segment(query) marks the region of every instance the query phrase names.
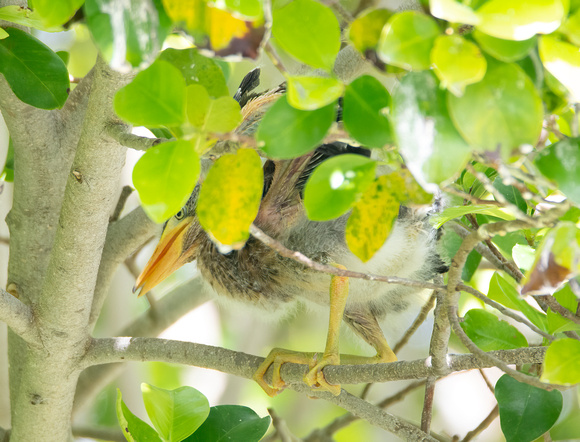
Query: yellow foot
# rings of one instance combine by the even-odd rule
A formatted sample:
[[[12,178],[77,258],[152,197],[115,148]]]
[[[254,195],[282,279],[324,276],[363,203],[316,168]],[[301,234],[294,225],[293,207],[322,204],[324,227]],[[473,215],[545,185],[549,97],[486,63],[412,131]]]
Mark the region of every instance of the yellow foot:
[[[338,365],[340,361],[339,355],[323,357],[319,362],[317,354],[312,353],[298,352],[278,348],[274,348],[269,354],[252,377],[268,395],[272,397],[280,393],[287,386],[281,377],[280,371],[282,364],[287,362],[301,364],[309,366],[309,371],[304,378],[305,383],[314,389],[321,389],[329,391],[335,395],[340,395],[340,385],[329,384],[325,379],[321,369],[328,365]],[[272,380],[271,385],[266,382],[264,377],[271,365],[273,367]]]

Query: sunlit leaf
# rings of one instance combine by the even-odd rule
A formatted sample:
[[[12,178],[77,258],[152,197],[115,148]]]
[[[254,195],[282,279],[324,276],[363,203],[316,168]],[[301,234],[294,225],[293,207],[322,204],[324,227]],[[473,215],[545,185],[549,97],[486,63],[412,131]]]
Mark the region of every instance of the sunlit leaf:
[[[484,77],[487,65],[488,64],[476,45],[457,35],[447,35],[437,37],[431,52],[431,61],[437,76],[441,80],[441,85],[457,96],[461,96],[464,92],[465,86],[479,81]]]
[[[506,307],[522,312],[532,323],[544,331],[547,331],[547,320],[546,315],[535,309],[522,298],[521,298],[516,289],[496,272],[492,277],[490,282],[488,294],[489,298],[498,302]]]
[[[233,11],[246,18],[255,19],[259,19],[263,17],[262,0],[225,0],[225,2],[227,9]]]
[[[337,101],[344,91],[344,84],[339,80],[332,78],[317,77],[297,76],[292,76],[287,78],[287,99],[289,104],[294,107],[301,110],[314,110],[328,105]]]
[[[532,267],[535,257],[535,250],[531,247],[527,245],[517,244],[512,248],[512,256],[517,266],[521,269],[528,270]]]
[[[352,136],[364,146],[380,148],[392,141],[392,129],[385,113],[391,103],[391,97],[383,85],[374,77],[366,75],[358,78],[348,85],[344,95],[342,116],[345,127]]]
[[[570,42],[576,45],[580,45],[580,10],[576,10],[573,14],[569,16],[565,23],[560,29],[559,31],[564,33],[568,38]]]
[[[59,26],[68,21],[83,4],[85,0],[60,0],[56,1],[52,0],[34,0],[33,5],[35,10],[41,17],[47,27]]]
[[[191,434],[205,421],[209,414],[209,404],[207,398],[200,392],[192,387],[186,386],[171,390],[167,390],[143,383],[141,387],[144,402],[147,413],[153,424],[165,441],[172,442],[180,442]]]
[[[518,0],[491,0],[484,3],[476,12],[480,20],[477,28],[481,31],[494,37],[517,41],[526,40],[537,34],[549,34],[558,28],[565,16],[565,11],[561,0],[528,0],[524,1]]]
[[[376,162],[362,155],[350,154],[344,154],[329,158],[316,168],[307,182],[304,192],[304,205],[308,216],[311,220],[322,221],[333,219],[343,214],[350,209],[363,192],[369,187],[374,180],[375,176]]]
[[[550,308],[548,308],[547,315],[549,333],[554,334],[572,330],[576,331],[580,330],[580,325],[576,324],[570,320],[555,312]],[[560,305],[575,315],[578,307],[578,299],[571,289],[570,284],[566,284],[563,288],[557,291],[553,296]]]
[[[440,33],[440,29],[434,20],[428,16],[416,11],[405,11],[392,16],[383,29],[377,50],[379,57],[386,63],[409,70],[425,70],[431,65],[430,55],[435,39]]]
[[[272,14],[273,18],[272,34],[281,47],[295,58],[313,67],[331,71],[336,57],[340,48],[340,27],[338,21],[331,9],[313,0],[295,0],[286,4],[280,1],[274,3]]]
[[[573,339],[563,339],[552,342],[546,352],[541,379],[542,381],[562,385],[571,385],[580,383],[580,341]]]
[[[475,29],[472,35],[483,50],[500,61],[507,62],[513,62],[524,58],[535,46],[537,42],[537,38],[535,36],[529,39],[519,41],[507,40],[493,37]]]
[[[513,326],[504,321],[500,320],[497,316],[482,309],[471,309],[465,315],[463,322],[460,324],[467,335],[479,348],[485,351],[503,350],[514,349],[529,346],[526,338]]]
[[[221,157],[214,163],[202,185],[196,210],[199,221],[204,230],[220,245],[236,249],[242,248],[249,236],[249,227],[257,215],[262,195],[263,183],[263,172],[260,158],[254,150],[248,149],[240,149],[234,154],[227,154]]]
[[[69,81],[67,69],[62,60],[51,49],[29,34],[19,29],[13,28],[6,28],[9,36],[0,40],[0,70],[14,93],[20,100],[35,107],[43,109],[53,109],[62,107],[68,97]]]
[[[187,442],[258,442],[264,435],[269,427],[271,419],[267,416],[261,418],[250,408],[238,405],[222,405],[211,407],[209,416],[199,429],[184,441]]]
[[[380,177],[368,188],[359,201],[355,204],[347,222],[345,234],[347,244],[351,252],[364,262],[370,260],[386,241],[399,212],[399,203],[394,196],[388,176],[384,175]]]
[[[540,57],[546,69],[561,83],[566,87],[576,102],[580,101],[580,83],[578,79],[580,76],[580,52],[578,47],[558,40],[554,37],[550,36],[544,36],[540,38],[539,47]]]
[[[199,84],[205,87],[210,96],[216,98],[222,96],[228,96],[229,92],[223,72],[215,60],[206,57],[200,54],[197,49],[191,48],[180,50],[169,48],[161,53],[159,58],[169,62],[180,70],[185,80],[186,85]]]
[[[178,212],[188,199],[196,184],[200,169],[199,159],[190,141],[178,140],[160,144],[149,149],[140,159],[135,166],[133,172],[133,183],[139,194],[144,210],[154,221],[159,223],[164,221]]]
[[[335,118],[336,112],[334,103],[312,111],[305,111],[296,109],[289,104],[286,97],[282,96],[277,101],[265,114],[258,129],[256,137],[259,143],[263,143],[260,148],[270,157],[281,159],[298,157],[312,151],[323,139]]]
[[[447,21],[472,25],[478,25],[480,20],[477,14],[468,6],[456,0],[429,0],[429,6],[431,13],[433,16]]]
[[[505,159],[513,150],[523,145],[535,145],[540,134],[544,112],[541,99],[529,77],[516,64],[506,64],[498,62],[490,62],[483,80],[466,88],[463,97],[458,97],[452,94],[448,94],[449,111],[455,125],[464,138],[475,148],[490,151],[496,151],[500,149]]]
[[[505,373],[497,382],[495,386],[495,396],[498,402],[501,427],[507,442],[530,442],[539,437],[551,428],[558,418],[562,410],[563,402],[562,393],[556,390],[548,391],[516,380]]]
[[[38,10],[32,10],[28,8],[15,5],[9,5],[4,7],[0,8],[0,20],[3,20],[38,29],[49,32],[55,32],[63,29],[59,26],[47,26],[45,23]],[[0,39],[8,36],[8,32],[4,37],[0,36]],[[5,32],[2,28],[1,32]]]
[[[131,412],[122,399],[121,391],[117,389],[116,411],[119,424],[125,437],[128,442],[161,442],[161,439],[154,429]]]
[[[511,220],[515,219],[513,215],[505,212],[496,206],[486,205],[465,205],[461,206],[456,206],[447,208],[443,211],[432,216],[431,221],[435,228],[438,228],[447,222],[453,219],[459,218],[467,214],[485,214],[507,220]]]
[[[185,119],[185,81],[178,69],[168,62],[163,60],[158,60],[148,68],[137,75],[132,82],[119,90],[114,98],[114,105],[116,113],[123,119],[136,125],[151,126],[155,127],[162,126],[175,126],[183,123]]]
[[[187,112],[188,118],[191,124],[202,132],[217,133],[224,133],[233,130],[241,121],[241,115],[239,103],[232,98],[227,96],[223,96],[212,100],[204,87],[198,84],[194,84],[187,87]]]
[[[400,151],[413,175],[423,187],[429,190],[428,183],[439,183],[452,178],[462,170],[471,154],[471,149],[459,134],[450,119],[445,98],[445,93],[440,87],[434,75],[430,72],[408,73],[401,81],[393,96],[392,121]]]
[[[351,24],[348,31],[348,35],[351,42],[357,50],[364,54],[367,50],[376,48],[383,28],[388,19],[392,14],[392,12],[386,9],[371,9],[359,15]]]

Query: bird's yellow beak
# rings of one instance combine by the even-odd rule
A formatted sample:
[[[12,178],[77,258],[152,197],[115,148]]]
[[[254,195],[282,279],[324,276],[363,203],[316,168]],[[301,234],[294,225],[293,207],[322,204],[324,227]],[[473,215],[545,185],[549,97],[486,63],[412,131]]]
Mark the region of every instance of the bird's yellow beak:
[[[140,289],[139,297],[143,295],[153,288],[186,263],[192,261],[195,257],[196,247],[190,247],[184,251],[184,237],[194,222],[194,217],[187,217],[180,221],[174,226],[167,225],[155,250],[152,256],[138,278],[133,289],[133,293]]]

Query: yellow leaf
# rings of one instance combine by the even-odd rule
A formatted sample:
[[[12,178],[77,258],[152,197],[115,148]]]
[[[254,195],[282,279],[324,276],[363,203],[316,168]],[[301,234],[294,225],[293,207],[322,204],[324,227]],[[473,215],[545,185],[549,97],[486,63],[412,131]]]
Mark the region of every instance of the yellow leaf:
[[[221,157],[214,163],[202,185],[196,210],[200,224],[222,251],[242,248],[249,237],[249,227],[257,215],[261,200],[263,187],[263,172],[260,158],[254,150],[241,148],[235,154],[227,154]]]
[[[180,0],[162,0],[163,6],[167,14],[173,22],[183,22],[190,31],[203,31],[206,13],[206,0],[190,0],[186,1]]]
[[[247,23],[243,20],[234,17],[228,12],[215,8],[210,7],[208,10],[208,17],[209,27],[208,32],[212,49],[218,51],[227,47],[232,39],[237,38],[243,38],[249,31]]]
[[[347,244],[351,252],[364,262],[368,261],[382,246],[388,237],[399,212],[399,203],[391,191],[392,186],[389,175],[385,175],[376,179],[355,205],[347,222],[345,235]]]

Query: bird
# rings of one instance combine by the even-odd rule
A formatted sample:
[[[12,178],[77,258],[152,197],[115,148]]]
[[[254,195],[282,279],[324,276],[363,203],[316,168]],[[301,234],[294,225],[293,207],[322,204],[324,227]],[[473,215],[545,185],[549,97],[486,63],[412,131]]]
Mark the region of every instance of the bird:
[[[327,382],[322,369],[328,365],[392,362],[397,360],[382,332],[379,322],[391,322],[414,306],[422,306],[426,298],[426,291],[418,288],[324,274],[294,260],[284,257],[252,235],[242,249],[223,253],[199,224],[196,215],[196,206],[200,190],[198,182],[184,207],[164,225],[160,240],[152,256],[137,279],[134,289],[146,293],[184,264],[196,260],[200,275],[218,296],[255,307],[273,316],[282,316],[298,303],[308,303],[330,308],[330,315],[326,348],[323,355],[274,348],[254,374],[254,379],[268,395],[273,396],[282,391],[286,386],[280,375],[280,367],[287,362],[307,364],[310,368],[304,380],[311,388],[326,390],[335,395],[340,394],[340,386]],[[372,156],[369,149],[340,141],[322,144],[308,154],[289,160],[266,160],[263,165],[264,181],[262,200],[254,225],[288,249],[300,252],[313,261],[355,271],[429,281],[437,274],[446,272],[448,268],[437,251],[440,232],[430,226],[426,212],[400,205],[398,217],[387,240],[370,260],[363,262],[350,251],[344,238],[348,213],[330,221],[311,221],[306,215],[303,203],[304,187],[313,170],[324,161],[337,155],[350,154]],[[254,134],[263,115],[275,100],[285,93],[284,85],[261,94],[253,92],[259,84],[260,70],[256,68],[245,76],[234,97],[241,105],[243,120],[235,132],[246,135]],[[376,350],[376,356],[341,355],[337,349],[341,321],[346,323],[355,333]],[[236,144],[219,142],[211,153],[222,153],[238,148]],[[271,365],[273,369],[272,382],[266,382],[265,375]]]

